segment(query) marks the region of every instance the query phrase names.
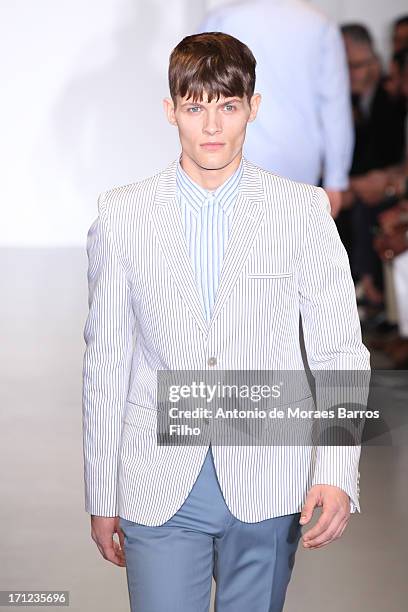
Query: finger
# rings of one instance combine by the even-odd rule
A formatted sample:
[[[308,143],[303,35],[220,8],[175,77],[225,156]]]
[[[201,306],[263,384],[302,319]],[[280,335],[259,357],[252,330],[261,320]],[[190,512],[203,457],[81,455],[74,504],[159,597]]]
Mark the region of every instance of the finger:
[[[333,536],[337,531],[343,519],[340,515],[339,517],[335,516],[325,530],[323,530],[320,534],[315,537],[304,540],[305,547],[312,548],[317,546],[321,544],[327,543]]]
[[[301,514],[299,521],[300,524],[303,525],[307,524],[311,519],[313,515],[314,509],[316,506],[318,501],[318,497],[317,493],[313,494],[309,493],[308,497],[302,509]]]
[[[303,536],[303,541],[310,541],[324,533],[331,523],[333,519],[337,512],[337,510],[326,506],[323,510],[317,522],[314,527],[307,531]]]
[[[124,553],[119,543],[115,541],[113,541],[113,546],[116,557],[117,563],[117,565],[121,566],[125,566],[125,558]]]
[[[343,526],[344,521],[344,517],[340,516],[336,516],[333,520],[329,527],[319,536],[305,543],[305,547],[310,549],[320,547],[326,545],[334,539],[339,531]]]
[[[123,531],[120,529],[118,529],[117,533],[118,533],[120,544],[124,559],[125,559],[126,555],[125,554],[125,540]]]
[[[308,549],[315,549],[323,547],[337,539],[339,539],[344,531],[347,525],[349,519],[345,519],[341,524],[335,534],[327,541],[321,544],[314,546],[308,547]]]
[[[337,533],[335,534],[334,539],[339,539],[343,534],[348,524],[349,519],[348,518],[344,520]]]
[[[120,543],[114,539],[113,542],[113,547],[116,554],[119,558],[123,560],[124,558],[124,552]]]
[[[112,539],[107,542],[106,540],[101,542],[100,539],[96,541],[98,548],[105,560],[107,560],[117,565],[121,565],[121,560],[118,556],[114,545],[118,546],[118,544]]]
[[[348,519],[345,519],[340,525],[336,532],[333,536],[331,540],[332,541],[333,541],[340,538],[346,527],[348,523]]]
[[[111,562],[116,565],[121,565],[122,562],[120,558],[117,553],[117,548],[118,544],[116,542],[112,541],[112,545],[108,547],[104,547],[103,549],[104,551],[104,555],[105,559]]]

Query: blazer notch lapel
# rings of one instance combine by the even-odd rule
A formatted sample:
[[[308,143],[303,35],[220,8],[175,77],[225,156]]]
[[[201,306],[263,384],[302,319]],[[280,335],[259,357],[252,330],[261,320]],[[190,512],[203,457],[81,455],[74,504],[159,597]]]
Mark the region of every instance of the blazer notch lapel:
[[[176,161],[163,172],[160,178],[154,204],[151,215],[164,260],[168,266],[171,275],[183,300],[190,311],[201,331],[206,334],[208,330],[208,324],[197,285],[191,260],[189,255],[182,223],[178,202],[175,179]]]
[[[236,283],[249,254],[262,222],[265,213],[264,208],[264,202],[261,200],[252,200],[248,196],[241,192],[238,196],[234,213],[231,235],[228,241],[223,264],[221,270],[218,288],[216,293],[214,306],[210,322],[210,326],[216,318]]]

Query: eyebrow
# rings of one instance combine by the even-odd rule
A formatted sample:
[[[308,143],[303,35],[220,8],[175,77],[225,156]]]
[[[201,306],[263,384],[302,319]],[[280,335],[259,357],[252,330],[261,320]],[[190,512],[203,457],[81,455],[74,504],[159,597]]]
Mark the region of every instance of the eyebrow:
[[[227,99],[216,105],[219,106],[223,106],[227,104],[230,104],[234,102],[237,103],[242,104],[242,101],[238,98],[230,98],[232,99]],[[202,105],[202,102],[186,102],[181,105],[182,107],[191,106],[198,106]]]

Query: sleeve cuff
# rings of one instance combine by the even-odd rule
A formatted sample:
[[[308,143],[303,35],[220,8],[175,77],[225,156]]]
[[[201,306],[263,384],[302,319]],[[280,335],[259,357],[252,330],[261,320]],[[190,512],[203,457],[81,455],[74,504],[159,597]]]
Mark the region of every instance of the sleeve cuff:
[[[324,189],[328,190],[337,191],[346,191],[349,187],[349,181],[348,177],[344,178],[336,177],[332,177],[329,175],[323,177],[323,185]]]

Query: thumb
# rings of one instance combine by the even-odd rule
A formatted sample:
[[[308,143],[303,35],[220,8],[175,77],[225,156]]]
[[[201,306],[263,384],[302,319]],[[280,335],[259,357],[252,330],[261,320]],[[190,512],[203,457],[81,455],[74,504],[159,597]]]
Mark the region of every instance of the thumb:
[[[301,516],[299,522],[302,525],[307,524],[310,520],[312,517],[314,509],[316,505],[316,500],[315,495],[309,493],[309,494],[303,507],[301,512]]]

